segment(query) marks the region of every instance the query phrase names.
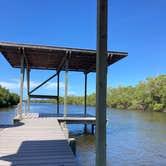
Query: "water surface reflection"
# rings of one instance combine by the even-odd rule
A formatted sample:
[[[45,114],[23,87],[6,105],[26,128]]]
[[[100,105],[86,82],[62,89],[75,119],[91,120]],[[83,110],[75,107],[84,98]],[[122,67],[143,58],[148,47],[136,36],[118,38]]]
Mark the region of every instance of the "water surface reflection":
[[[131,166],[135,165],[138,166],[142,165],[149,166],[165,166],[166,164],[166,113],[146,112],[131,111],[121,110],[107,109],[107,117],[109,121],[107,128],[107,166]],[[77,160],[80,166],[95,166],[95,137],[92,135],[83,135],[83,125],[68,125],[70,132],[70,136],[77,138]],[[32,112],[49,113],[56,113],[56,105],[52,104],[32,104],[31,107]],[[14,108],[9,109],[0,111],[0,124],[10,124],[14,115]],[[82,106],[68,105],[68,113],[83,113],[84,108]],[[95,107],[88,107],[88,113],[95,115]],[[63,104],[60,107],[62,114],[63,112]],[[89,125],[89,131],[91,129]]]

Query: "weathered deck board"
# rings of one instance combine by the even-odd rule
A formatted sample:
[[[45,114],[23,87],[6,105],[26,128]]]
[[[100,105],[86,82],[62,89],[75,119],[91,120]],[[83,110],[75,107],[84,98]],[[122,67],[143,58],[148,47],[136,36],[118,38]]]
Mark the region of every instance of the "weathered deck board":
[[[59,117],[57,118],[59,122],[65,122],[69,124],[96,124],[96,118],[94,117]]]
[[[35,117],[32,115],[20,122],[20,126],[9,127],[4,129],[0,132],[0,166],[13,166],[15,165],[34,166],[38,165],[43,166],[76,166],[76,162],[73,154],[70,148],[62,130],[58,122],[57,118],[41,118]]]
[[[88,114],[87,114],[86,118],[83,114],[67,114],[67,117],[64,117],[63,114],[53,114],[47,113],[43,113],[38,115],[40,116],[38,117],[55,117],[57,118],[59,122],[66,122],[68,124],[94,124],[95,126],[96,122],[96,117],[92,115]]]
[[[68,114],[67,117],[63,117],[63,114],[57,114],[41,113],[43,114],[35,113],[26,113],[28,114],[24,114],[22,115],[23,119],[35,119],[41,117],[44,119],[47,119],[49,117],[56,117],[59,122],[65,122],[69,124],[94,124],[95,126],[96,122],[96,117],[95,117],[91,115],[87,115],[85,118],[83,114]],[[17,115],[14,119],[14,121],[17,121],[15,122],[19,121],[19,117]]]

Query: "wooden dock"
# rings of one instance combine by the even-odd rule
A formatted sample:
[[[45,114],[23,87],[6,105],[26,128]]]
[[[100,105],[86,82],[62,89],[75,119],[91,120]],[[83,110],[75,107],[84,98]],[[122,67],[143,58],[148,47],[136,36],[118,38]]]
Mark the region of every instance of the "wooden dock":
[[[60,123],[62,122],[66,122],[68,124],[88,124],[95,125],[96,123],[96,117],[92,115],[88,114],[85,116],[82,114],[67,114],[67,115],[65,118],[63,114],[56,114],[44,113],[40,114],[34,113],[36,114],[32,115],[36,117],[56,117]],[[32,116],[30,113],[30,115],[28,115],[29,116]],[[25,117],[26,117],[28,116],[26,115]]]
[[[95,131],[96,121],[96,117],[92,116],[94,115],[87,114],[86,118],[83,114],[67,114],[67,117],[64,117],[63,114],[58,114],[42,113],[25,113],[23,114],[22,115],[23,119],[32,119],[42,117],[42,118],[55,117],[58,121],[60,124],[60,125],[65,122],[67,124],[83,124],[85,125],[84,130],[85,133],[88,133],[87,125],[89,124],[93,127],[91,127],[91,132],[93,135]],[[19,121],[19,116],[17,116],[13,119],[14,123]],[[65,130],[64,132],[66,134],[67,134]]]
[[[76,161],[74,156],[68,143],[68,139],[66,138],[58,121],[57,117],[39,117],[33,114],[29,115],[25,118],[19,122],[19,125],[10,126],[0,131],[0,166],[37,166],[35,165],[44,166],[77,166]]]

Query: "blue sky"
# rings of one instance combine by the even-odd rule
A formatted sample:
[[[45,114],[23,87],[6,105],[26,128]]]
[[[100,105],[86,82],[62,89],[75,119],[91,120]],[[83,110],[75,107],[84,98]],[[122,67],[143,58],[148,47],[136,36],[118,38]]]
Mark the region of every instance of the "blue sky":
[[[115,87],[119,85],[136,85],[141,80],[145,80],[146,77],[155,76],[166,73],[166,9],[166,0],[141,0],[137,1],[129,0],[109,0],[108,35],[108,49],[118,51],[127,51],[129,56],[108,68],[108,86]],[[21,43],[39,44],[61,46],[96,49],[96,0],[34,0],[29,0],[25,1],[21,0],[0,0],[1,7],[0,14],[0,41],[16,42]],[[1,75],[0,80],[0,84],[11,90],[13,92],[19,93],[19,70],[11,68],[11,67],[4,58],[0,54],[0,71]],[[84,75],[81,73],[70,72],[69,75],[69,94],[79,95],[83,95],[84,89]],[[55,73],[55,71],[39,71],[31,70],[31,87],[33,88],[39,83]],[[56,94],[56,80],[54,79],[38,91],[38,93]],[[95,74],[88,74],[88,93],[91,93],[95,91]],[[64,95],[64,74],[62,71],[60,80],[61,82],[61,95]]]

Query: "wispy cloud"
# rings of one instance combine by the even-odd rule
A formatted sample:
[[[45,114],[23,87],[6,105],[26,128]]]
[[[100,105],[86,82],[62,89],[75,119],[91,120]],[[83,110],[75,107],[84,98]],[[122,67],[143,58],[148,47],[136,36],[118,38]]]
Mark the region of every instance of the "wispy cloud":
[[[18,80],[14,80],[10,82],[0,81],[0,84],[1,86],[6,88],[7,89],[11,90],[15,90],[20,88],[20,82]],[[36,86],[40,84],[37,82],[32,81],[30,82],[31,88],[37,87]],[[24,84],[24,88],[27,88],[27,85],[25,81]]]
[[[71,95],[77,95],[79,94],[74,91],[69,89],[68,94]]]
[[[33,88],[37,87],[39,84],[39,82],[31,81],[30,82],[30,87]],[[24,84],[24,88],[27,88],[27,84],[25,82]]]
[[[16,82],[0,82],[0,84],[1,86],[10,90],[17,89],[19,88],[19,84]]]
[[[55,82],[49,82],[45,85],[45,89],[48,89],[49,90],[57,88],[57,83]],[[65,85],[65,83],[64,82],[60,82],[59,85],[61,95],[64,95]],[[68,88],[68,95],[75,95],[78,94],[74,91],[73,90],[70,85]]]
[[[54,88],[54,90],[57,86],[57,83],[52,82],[48,82],[45,87],[48,89],[50,89]],[[62,82],[60,82],[59,85],[60,89],[64,89],[65,88],[65,84]]]
[[[6,87],[5,88],[10,90],[11,91],[18,91],[20,87],[20,83],[19,80],[14,79],[13,78],[11,82],[1,81],[0,80],[0,84],[2,87]],[[50,82],[46,83],[43,87],[45,90],[49,90],[50,92],[50,90],[58,88],[57,87],[57,83],[55,82]],[[36,87],[40,84],[40,82],[32,81],[30,81],[30,88],[32,89]],[[59,83],[60,90],[62,95],[64,95],[65,84],[62,82]],[[76,94],[72,89],[69,85],[69,87],[68,94],[71,95],[76,95]],[[25,80],[24,85],[24,89],[27,89],[27,85]]]

